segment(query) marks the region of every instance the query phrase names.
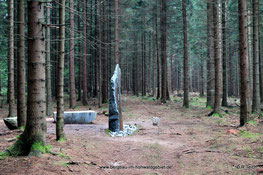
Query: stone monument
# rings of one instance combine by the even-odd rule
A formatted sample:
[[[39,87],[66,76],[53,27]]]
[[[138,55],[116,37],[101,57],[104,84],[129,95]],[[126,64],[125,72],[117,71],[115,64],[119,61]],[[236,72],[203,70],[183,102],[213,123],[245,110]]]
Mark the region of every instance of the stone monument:
[[[122,132],[123,128],[123,125],[121,109],[121,96],[120,98],[121,92],[121,71],[118,64],[117,64],[115,68],[114,73],[111,79],[110,85],[110,89],[109,108],[109,130],[114,132],[118,132],[120,129]]]

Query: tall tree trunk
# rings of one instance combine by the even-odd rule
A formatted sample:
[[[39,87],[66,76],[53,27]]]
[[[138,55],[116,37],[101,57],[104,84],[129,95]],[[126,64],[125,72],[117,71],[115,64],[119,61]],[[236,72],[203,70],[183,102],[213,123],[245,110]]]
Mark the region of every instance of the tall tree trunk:
[[[107,76],[107,71],[108,73],[107,67],[108,69],[107,64],[107,46],[108,46],[106,42],[107,42],[107,35],[106,30],[107,26],[106,15],[106,1],[104,1],[103,4],[103,11],[102,9],[103,13],[103,58],[102,67],[103,71],[102,80],[102,103],[106,103],[107,101],[107,86],[108,88],[107,83],[108,85]]]
[[[182,6],[183,24],[183,28],[184,46],[184,94],[183,107],[188,108],[189,108],[189,85],[188,64],[188,52],[187,35],[187,28],[186,5],[186,0],[182,0]]]
[[[82,101],[82,66],[81,61],[82,63],[81,56],[81,42],[78,42],[78,101]],[[81,30],[80,22],[81,20],[80,16],[78,16],[78,32],[82,31]],[[81,12],[80,11],[80,7],[81,1],[78,1],[77,6],[77,11]],[[79,33],[78,37],[81,38],[81,34]]]
[[[59,51],[58,70],[58,74],[57,91],[58,89],[57,96],[57,108],[56,127],[56,139],[58,140],[65,139],[64,126],[64,90],[64,67],[65,47],[65,0],[60,0],[59,13]]]
[[[248,57],[247,38],[247,30],[246,11],[246,0],[238,0],[238,4],[239,22],[239,46],[240,66],[240,93],[241,91],[240,101],[241,105],[240,106],[240,125],[243,126],[249,119],[249,93],[248,74]]]
[[[69,70],[70,68],[70,108],[74,108],[76,104],[75,86],[75,73],[74,64],[75,66],[74,59],[74,29],[74,1],[72,0],[70,0],[70,33],[70,54],[69,52],[70,61],[69,66],[70,66]]]
[[[114,21],[115,19],[114,33],[115,31],[115,46],[114,44],[115,48],[114,46],[115,52],[114,50],[115,57],[114,64],[116,67],[116,64],[119,64],[119,46],[118,31],[119,29],[118,28],[119,24],[118,19],[118,10],[119,12],[118,5],[118,0],[113,1],[115,2],[114,7],[115,17]]]
[[[17,84],[17,91],[18,95],[17,102],[17,113],[18,127],[20,127],[25,126],[26,122],[26,113],[25,84],[25,37],[24,29],[25,23],[24,8],[25,10],[25,0],[19,0],[18,9],[18,20],[19,22],[18,27],[19,39],[18,46],[18,50],[17,69],[18,67],[17,73],[18,77]]]
[[[215,86],[214,79],[214,69],[213,50],[213,29],[213,17],[212,19],[213,13],[213,4],[211,0],[207,2],[207,101],[206,106],[212,108],[214,105],[214,84]]]
[[[167,18],[166,14],[167,10],[166,4],[166,0],[161,0],[161,55],[162,73],[162,78],[161,99],[163,103],[166,103],[167,97],[167,66],[166,49],[166,30]]]
[[[9,59],[8,66],[9,64],[8,71],[8,96],[9,108],[9,112],[8,117],[13,117],[16,115],[15,112],[15,100],[14,81],[14,0],[9,0],[9,5],[8,3],[9,11],[9,44],[8,49]]]
[[[43,3],[38,0],[33,1],[28,1],[28,91],[27,106],[28,104],[27,113],[27,120],[25,130],[18,140],[14,145],[8,148],[7,154],[16,156],[23,155],[37,155],[44,151],[42,146],[45,146],[46,142],[45,136],[46,128],[46,123],[45,94],[45,53],[42,51],[45,50],[44,25],[43,27],[44,12]]]
[[[223,39],[222,43],[223,59],[222,58],[223,64],[223,91],[222,106],[228,106],[227,100],[228,96],[228,86],[227,67],[227,63],[228,63],[227,59],[226,46],[227,48],[226,41],[227,37],[226,36],[226,0],[222,0],[222,39]]]
[[[218,15],[218,0],[214,0],[213,3],[213,15],[214,33],[214,55],[215,73],[215,98],[214,105],[213,114],[219,114],[220,116],[220,64],[219,47],[220,47],[219,42],[219,32]]]
[[[102,57],[102,30],[101,31],[102,27],[102,11],[101,6],[102,0],[99,0],[99,4],[98,9],[99,7],[98,11],[99,15],[98,14],[99,20],[98,28],[99,36],[99,43],[100,41],[99,46],[99,63],[98,67],[99,71],[99,100],[98,98],[99,102],[98,103],[99,107],[101,107],[101,101],[102,95],[101,88],[102,90],[101,86],[102,78],[101,72],[102,73],[101,67]]]
[[[47,5],[46,10],[46,14],[47,18],[46,21],[47,25],[46,32],[46,66],[46,115],[49,116],[52,114],[51,107],[52,109],[52,99],[51,82],[51,66],[50,43],[50,26],[48,25],[52,24],[50,22],[50,15],[51,3]]]
[[[259,26],[258,16],[259,10],[259,5],[258,0],[253,0],[252,4],[253,10],[253,99],[252,108],[252,112],[259,113],[260,111],[260,98],[259,81],[259,40],[258,42]]]
[[[87,105],[87,45],[86,47],[87,43],[87,28],[86,11],[87,13],[86,7],[87,1],[85,0],[83,0],[83,66],[82,64],[83,68],[83,81],[82,79],[83,85],[83,105]]]
[[[161,95],[160,92],[160,65],[159,60],[160,62],[159,55],[159,45],[158,30],[158,0],[156,0],[156,10],[155,15],[156,13],[155,18],[155,33],[156,49],[156,56],[157,64],[156,62],[157,66],[156,64],[157,68],[157,97],[155,98],[159,99]]]

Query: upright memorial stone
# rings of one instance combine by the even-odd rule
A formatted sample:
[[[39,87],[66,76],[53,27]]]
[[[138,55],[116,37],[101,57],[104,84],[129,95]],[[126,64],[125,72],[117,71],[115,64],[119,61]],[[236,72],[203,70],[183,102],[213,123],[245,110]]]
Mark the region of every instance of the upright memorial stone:
[[[115,132],[119,131],[120,129],[122,132],[123,128],[123,123],[121,109],[121,100],[120,96],[121,88],[121,71],[118,64],[117,64],[115,68],[114,73],[111,79],[110,86],[110,90],[109,109],[109,130]]]

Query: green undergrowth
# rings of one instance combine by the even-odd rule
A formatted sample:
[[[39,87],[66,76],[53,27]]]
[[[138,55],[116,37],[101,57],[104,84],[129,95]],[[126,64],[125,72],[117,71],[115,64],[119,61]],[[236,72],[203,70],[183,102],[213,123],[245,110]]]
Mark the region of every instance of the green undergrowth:
[[[57,141],[62,143],[65,142],[66,142],[66,138],[61,138]]]
[[[207,106],[206,109],[212,109],[212,106]]]
[[[240,135],[242,138],[246,138],[254,140],[258,138],[260,135],[259,133],[252,133],[248,131],[240,131]]]
[[[155,98],[153,97],[149,97],[143,96],[142,95],[141,100],[150,101],[155,101]]]
[[[253,126],[257,123],[253,120],[249,120],[251,121],[248,121],[248,125],[249,124]]]
[[[211,116],[214,117],[223,118],[223,115],[220,115],[219,113],[215,113]]]
[[[71,157],[67,155],[60,152],[57,154],[62,158],[70,160],[71,158]]]

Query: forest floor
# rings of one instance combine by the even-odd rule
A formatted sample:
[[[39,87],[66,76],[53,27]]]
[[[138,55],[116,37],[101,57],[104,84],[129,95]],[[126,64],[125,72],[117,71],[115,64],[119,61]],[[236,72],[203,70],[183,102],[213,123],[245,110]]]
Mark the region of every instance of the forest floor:
[[[192,94],[190,100],[191,107],[187,109],[182,108],[182,98],[178,97],[174,97],[166,104],[162,104],[152,98],[129,96],[123,96],[123,108],[124,124],[136,124],[138,129],[132,136],[122,137],[112,137],[107,133],[108,123],[108,117],[103,115],[103,111],[108,110],[107,105],[99,109],[91,101],[87,107],[80,106],[74,110],[87,110],[90,108],[98,112],[98,116],[91,125],[65,125],[65,130],[67,137],[67,141],[63,142],[55,142],[55,125],[52,118],[47,118],[47,143],[51,146],[53,154],[48,153],[39,157],[10,157],[0,160],[0,175],[15,174],[19,175],[26,174],[46,175],[59,174],[75,174],[86,175],[91,174],[98,175],[103,174],[120,175],[124,174],[128,175],[143,174],[147,175],[202,174],[255,174],[263,172],[263,121],[256,116],[244,127],[238,127],[239,123],[239,109],[234,99],[230,99],[231,108],[222,108],[223,118],[206,116],[212,111],[205,107],[205,99]],[[17,130],[9,131],[1,119],[0,124],[0,151],[4,151],[9,146],[15,142],[15,136],[19,135],[22,131]],[[0,118],[7,116],[7,106],[3,107],[0,112]],[[159,117],[159,126],[153,126],[152,124],[152,117]]]

